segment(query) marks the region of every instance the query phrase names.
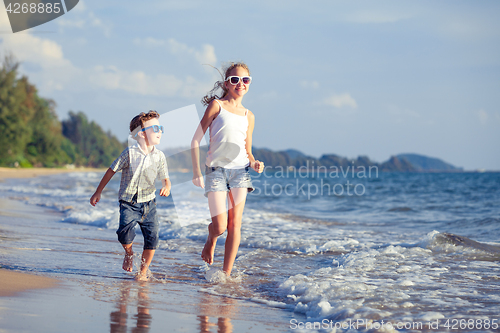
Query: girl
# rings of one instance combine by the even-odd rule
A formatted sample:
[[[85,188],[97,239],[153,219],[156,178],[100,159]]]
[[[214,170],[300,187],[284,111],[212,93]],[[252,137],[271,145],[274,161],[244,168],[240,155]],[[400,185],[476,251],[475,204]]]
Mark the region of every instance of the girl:
[[[242,99],[248,91],[251,81],[249,69],[244,63],[233,63],[225,70],[224,82],[218,81],[213,88],[202,100],[203,105],[208,106],[192,141],[193,184],[205,189],[205,195],[208,199],[212,222],[208,227],[208,237],[201,255],[202,259],[210,265],[212,265],[217,238],[227,229],[223,269],[226,275],[230,275],[240,243],[242,216],[247,195],[253,188],[248,170],[250,167],[260,174],[264,168],[264,163],[256,160],[252,154],[252,136],[255,120],[254,114],[242,105]],[[206,185],[200,168],[199,146],[202,138],[209,127],[210,142],[205,165]],[[215,94],[220,87],[223,91],[222,98]]]

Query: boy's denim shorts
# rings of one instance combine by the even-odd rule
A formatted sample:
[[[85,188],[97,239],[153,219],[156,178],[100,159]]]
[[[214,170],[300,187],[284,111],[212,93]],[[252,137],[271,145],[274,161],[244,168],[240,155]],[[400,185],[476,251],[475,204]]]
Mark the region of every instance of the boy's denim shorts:
[[[159,226],[157,218],[156,205],[156,200],[154,199],[150,201],[141,203],[128,202],[120,200],[120,220],[119,227],[117,231],[118,239],[121,244],[128,244],[132,243],[135,237],[135,227],[138,223],[144,237],[144,250],[154,250],[157,248],[159,240]]]
[[[221,167],[210,167],[206,166],[206,170],[205,175],[206,178],[205,183],[205,196],[208,197],[208,192],[229,192],[230,189],[235,188],[247,188],[249,193],[255,189],[252,184],[248,166],[244,168],[238,169],[228,169]]]

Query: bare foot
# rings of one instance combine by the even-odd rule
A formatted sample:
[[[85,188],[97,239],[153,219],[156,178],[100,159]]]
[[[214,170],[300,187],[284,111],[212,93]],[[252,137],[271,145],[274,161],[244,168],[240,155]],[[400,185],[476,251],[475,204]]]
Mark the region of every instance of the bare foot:
[[[122,267],[125,271],[132,272],[133,268],[133,254],[125,254],[125,255]]]
[[[204,261],[210,265],[213,263],[214,251],[215,251],[216,241],[214,241],[210,240],[210,237],[208,237],[206,243],[202,252],[201,256]]]
[[[147,274],[137,273],[136,277],[135,275],[135,280],[138,281],[142,281],[146,282],[149,281],[149,278]]]

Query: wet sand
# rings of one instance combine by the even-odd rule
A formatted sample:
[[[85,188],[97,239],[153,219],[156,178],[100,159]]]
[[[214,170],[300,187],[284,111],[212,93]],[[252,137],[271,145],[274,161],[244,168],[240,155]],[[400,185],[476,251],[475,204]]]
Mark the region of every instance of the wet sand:
[[[0,269],[0,297],[12,296],[20,292],[32,289],[37,289],[52,288],[57,285],[58,281],[54,279],[30,274],[26,274],[12,271],[4,269]]]
[[[57,286],[59,282],[57,279],[31,274],[28,274],[4,268],[2,264],[4,262],[3,259],[0,263],[0,297],[5,297],[17,295],[21,292],[36,289],[40,289],[53,288]],[[25,206],[15,201],[4,198],[0,198],[0,259],[10,251],[3,246],[9,239],[9,232],[2,227],[5,224],[10,224],[18,218],[27,217],[23,208]]]

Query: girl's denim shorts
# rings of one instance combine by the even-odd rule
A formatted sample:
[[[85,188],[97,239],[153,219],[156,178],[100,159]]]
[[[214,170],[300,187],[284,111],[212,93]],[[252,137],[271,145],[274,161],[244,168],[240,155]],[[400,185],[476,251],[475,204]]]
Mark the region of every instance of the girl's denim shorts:
[[[205,178],[205,196],[207,197],[209,192],[229,192],[230,189],[235,188],[247,188],[249,193],[255,189],[252,184],[248,166],[244,168],[238,169],[228,169],[221,167],[210,167],[206,166]]]

